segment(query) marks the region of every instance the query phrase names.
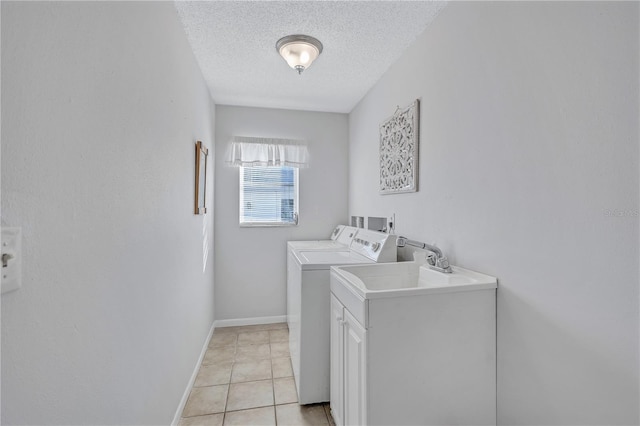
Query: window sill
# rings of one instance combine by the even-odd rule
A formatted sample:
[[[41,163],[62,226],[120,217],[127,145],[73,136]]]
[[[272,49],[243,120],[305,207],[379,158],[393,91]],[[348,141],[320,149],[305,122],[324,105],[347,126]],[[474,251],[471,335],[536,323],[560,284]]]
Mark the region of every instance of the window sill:
[[[250,228],[261,227],[294,227],[298,225],[295,223],[270,223],[266,222],[266,223],[253,222],[251,223],[240,223],[239,226],[242,227]]]

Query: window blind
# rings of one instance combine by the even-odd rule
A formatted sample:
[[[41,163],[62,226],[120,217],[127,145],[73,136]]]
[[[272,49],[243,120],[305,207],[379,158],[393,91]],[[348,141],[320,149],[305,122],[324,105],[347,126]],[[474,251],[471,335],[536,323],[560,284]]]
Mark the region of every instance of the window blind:
[[[264,224],[268,225],[289,224],[296,224],[298,213],[298,169],[291,167],[240,167],[240,224]]]

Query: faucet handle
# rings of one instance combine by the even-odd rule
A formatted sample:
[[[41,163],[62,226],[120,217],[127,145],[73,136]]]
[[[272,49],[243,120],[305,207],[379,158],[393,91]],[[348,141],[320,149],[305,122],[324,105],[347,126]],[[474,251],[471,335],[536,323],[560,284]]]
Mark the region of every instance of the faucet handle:
[[[441,257],[436,259],[435,265],[432,266],[432,269],[434,269],[440,272],[447,273],[452,273],[453,271],[449,263],[448,259],[444,256]]]
[[[440,257],[442,258],[437,259],[437,266],[441,267],[439,268],[448,269],[450,266],[450,264],[446,256]]]

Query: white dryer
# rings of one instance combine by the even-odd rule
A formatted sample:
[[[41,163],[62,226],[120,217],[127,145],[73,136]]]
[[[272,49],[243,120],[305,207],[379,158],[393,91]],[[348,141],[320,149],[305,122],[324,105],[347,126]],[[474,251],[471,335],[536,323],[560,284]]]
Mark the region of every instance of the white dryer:
[[[358,229],[351,242],[349,250],[333,250],[293,249],[289,250],[287,262],[287,319],[289,327],[289,344],[294,375],[300,404],[316,403],[329,401],[330,349],[330,267],[339,265],[360,264],[397,261],[396,236],[369,230]]]
[[[344,225],[338,225],[333,231],[329,240],[287,241],[288,251],[295,250],[339,250],[348,251],[352,240],[357,232],[358,228]]]

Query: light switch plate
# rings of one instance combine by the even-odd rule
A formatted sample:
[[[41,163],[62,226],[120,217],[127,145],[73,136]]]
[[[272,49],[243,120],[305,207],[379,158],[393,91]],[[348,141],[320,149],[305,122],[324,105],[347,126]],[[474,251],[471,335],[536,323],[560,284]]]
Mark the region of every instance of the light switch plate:
[[[21,259],[21,228],[16,227],[10,228],[2,228],[0,242],[1,254],[10,256],[6,261],[6,267],[4,261],[0,262],[0,271],[1,292],[2,294],[19,289],[21,286]]]

